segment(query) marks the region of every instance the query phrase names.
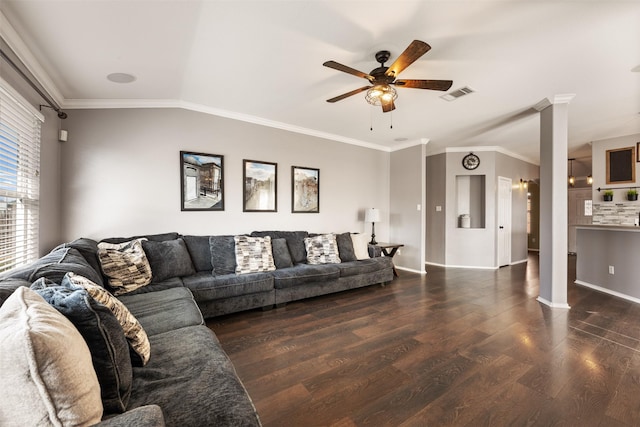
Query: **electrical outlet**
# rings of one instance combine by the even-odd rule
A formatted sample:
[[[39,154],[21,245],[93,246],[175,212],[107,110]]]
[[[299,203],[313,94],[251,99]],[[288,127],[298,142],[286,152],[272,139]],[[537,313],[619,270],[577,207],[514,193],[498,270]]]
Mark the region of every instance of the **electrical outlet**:
[[[609,267],[608,265],[608,273],[612,275],[616,274],[614,272],[614,266],[610,265]]]

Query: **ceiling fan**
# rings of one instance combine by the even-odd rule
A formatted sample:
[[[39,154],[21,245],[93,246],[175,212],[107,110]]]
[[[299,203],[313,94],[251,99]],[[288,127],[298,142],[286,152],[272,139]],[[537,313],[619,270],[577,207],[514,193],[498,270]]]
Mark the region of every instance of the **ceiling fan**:
[[[395,109],[394,101],[397,97],[397,93],[393,86],[399,87],[447,91],[452,85],[452,80],[429,80],[397,79],[397,75],[432,48],[426,43],[415,39],[396,60],[388,67],[383,66],[390,56],[390,52],[385,50],[380,51],[375,54],[376,61],[380,63],[380,67],[374,69],[368,74],[333,61],[327,61],[322,65],[368,80],[372,86],[365,86],[327,100],[327,102],[333,103],[367,90],[366,99],[369,104],[382,106],[383,112],[389,112]]]

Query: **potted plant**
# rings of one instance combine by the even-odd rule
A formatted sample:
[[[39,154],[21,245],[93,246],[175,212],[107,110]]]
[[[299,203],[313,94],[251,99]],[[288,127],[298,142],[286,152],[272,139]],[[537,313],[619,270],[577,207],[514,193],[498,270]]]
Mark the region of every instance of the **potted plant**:
[[[633,188],[627,191],[627,199],[630,201],[637,201],[638,199],[638,193],[637,189]]]
[[[604,190],[603,195],[603,200],[606,201],[612,201],[613,199],[613,190]]]

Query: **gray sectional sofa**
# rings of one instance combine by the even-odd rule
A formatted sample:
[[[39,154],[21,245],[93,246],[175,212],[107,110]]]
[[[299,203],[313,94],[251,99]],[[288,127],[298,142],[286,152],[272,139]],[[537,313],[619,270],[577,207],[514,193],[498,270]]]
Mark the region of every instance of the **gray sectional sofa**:
[[[108,374],[115,377],[119,388],[114,391],[123,410],[109,412],[106,405],[99,426],[144,426],[148,425],[199,426],[208,425],[231,426],[260,426],[259,417],[233,366],[212,331],[204,325],[204,319],[244,310],[279,306],[296,300],[393,280],[393,267],[390,258],[381,257],[375,247],[369,246],[368,250],[372,258],[356,259],[349,232],[335,236],[342,262],[317,265],[307,264],[304,238],[311,236],[306,232],[270,231],[250,233],[252,237],[270,236],[275,270],[237,275],[234,236],[183,236],[176,233],[106,239],[106,243],[119,243],[140,237],[153,275],[152,283],[117,297],[136,318],[148,336],[151,352],[149,362],[141,367],[133,357],[127,359],[131,365],[128,370],[112,362]],[[20,287],[30,287],[36,282],[61,289],[65,297],[84,290],[64,289],[71,273],[84,277],[108,290],[112,290],[103,272],[98,255],[98,242],[90,239],[80,239],[61,245],[29,266],[12,270],[0,277],[0,306]],[[5,386],[15,379],[2,374],[0,384]],[[101,382],[103,403],[109,387]],[[0,424],[12,422],[2,418],[4,410],[0,405]],[[97,363],[93,349],[89,348],[95,368]],[[16,398],[12,402],[20,402],[20,392],[15,390]],[[27,409],[33,407],[32,402],[23,402]],[[0,342],[4,337],[0,320]],[[15,426],[25,423],[14,419]]]

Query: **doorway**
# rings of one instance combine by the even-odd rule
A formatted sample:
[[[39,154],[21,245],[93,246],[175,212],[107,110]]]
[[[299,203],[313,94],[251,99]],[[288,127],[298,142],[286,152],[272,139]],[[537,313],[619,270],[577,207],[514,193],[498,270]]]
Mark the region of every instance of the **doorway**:
[[[497,217],[498,221],[497,236],[497,255],[498,267],[506,266],[511,264],[511,225],[512,202],[512,179],[500,176],[498,178],[498,208]]]
[[[568,191],[568,254],[575,254],[577,249],[576,246],[576,227],[580,225],[588,225],[592,223],[592,188],[570,188]]]

